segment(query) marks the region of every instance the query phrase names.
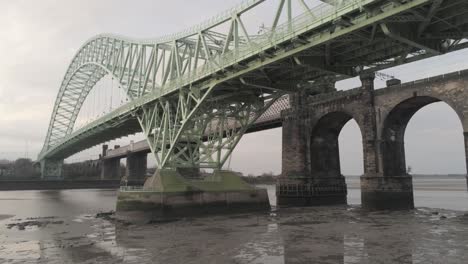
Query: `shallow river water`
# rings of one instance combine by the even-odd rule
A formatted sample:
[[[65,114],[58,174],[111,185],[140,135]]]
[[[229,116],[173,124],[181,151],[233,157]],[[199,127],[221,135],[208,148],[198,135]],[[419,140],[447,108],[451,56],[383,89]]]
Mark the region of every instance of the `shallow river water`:
[[[360,209],[360,195],[358,178],[351,178],[347,180],[349,188],[348,202],[351,206],[331,207],[274,209],[270,213],[247,214],[186,219],[163,223],[155,223],[137,226],[96,217],[97,213],[115,210],[116,190],[12,191],[0,192],[0,263],[246,263],[468,263],[468,195],[465,182],[463,178],[427,179],[415,179],[415,203],[418,209],[407,212],[367,212]],[[272,203],[275,203],[274,186],[266,185]]]

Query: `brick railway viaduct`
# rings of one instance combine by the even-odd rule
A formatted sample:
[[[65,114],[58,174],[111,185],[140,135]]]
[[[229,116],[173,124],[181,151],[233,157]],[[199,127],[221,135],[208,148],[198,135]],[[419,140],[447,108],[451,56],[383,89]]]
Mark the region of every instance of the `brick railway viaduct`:
[[[468,70],[467,70],[402,84],[389,82],[386,88],[374,90],[374,74],[360,75],[362,86],[353,90],[335,92],[313,96],[307,96],[303,93],[293,94],[276,105],[275,114],[264,118],[264,122],[250,132],[282,126],[282,175],[278,181],[276,193],[279,205],[318,205],[346,203],[347,190],[345,180],[340,170],[338,139],[341,129],[349,120],[354,119],[360,128],[362,136],[364,160],[364,174],[361,178],[362,206],[369,209],[405,209],[414,207],[413,197],[412,176],[407,174],[405,160],[404,137],[406,126],[413,115],[420,109],[429,104],[442,101],[449,105],[457,114],[463,127],[467,167],[468,169]],[[116,177],[121,157],[127,157],[127,177],[133,179],[144,178],[146,170],[146,155],[150,150],[144,141],[108,151],[106,145],[103,154],[102,179]]]

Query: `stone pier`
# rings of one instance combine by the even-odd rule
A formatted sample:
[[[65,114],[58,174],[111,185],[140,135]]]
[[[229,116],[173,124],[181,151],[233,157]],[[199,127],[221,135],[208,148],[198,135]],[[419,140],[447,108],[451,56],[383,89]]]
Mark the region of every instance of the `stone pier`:
[[[120,162],[120,157],[112,158],[106,158],[108,153],[108,145],[104,144],[102,147],[101,162],[102,160],[101,175],[101,180],[118,179],[122,178],[121,177]],[[120,146],[116,145],[115,147],[116,149]]]
[[[103,180],[116,179],[120,179],[121,175],[120,174],[120,159],[116,158],[114,159],[106,159],[102,161],[101,174],[101,179]]]
[[[288,206],[292,205],[303,206],[340,204],[347,204],[347,190],[345,180],[340,171],[338,140],[339,131],[350,118],[348,115],[339,113],[326,116],[321,116],[317,111],[310,111],[307,100],[307,90],[289,96],[291,108],[282,112],[283,130],[282,175],[278,181],[276,191],[278,206]],[[321,90],[330,91],[335,87],[320,87]]]
[[[127,156],[126,163],[126,174],[127,180],[144,180],[146,176],[147,166],[147,153],[138,152],[136,153],[129,152]]]
[[[286,113],[283,123],[283,144],[282,175],[278,181],[277,188],[277,202],[279,206],[288,205],[295,205],[304,206],[313,205],[346,204],[346,198],[347,192],[345,180],[340,171],[340,166],[338,146],[338,134],[328,132],[336,126],[341,126],[345,124],[337,123],[329,123],[325,120],[321,126],[317,125],[318,129],[311,131],[309,129],[312,123],[321,122],[311,117],[307,117],[307,113],[301,112],[296,109],[294,109]]]
[[[368,74],[366,75],[361,75],[364,103],[365,103],[367,112],[362,123],[364,166],[364,174],[361,178],[361,203],[363,208],[371,210],[402,209],[414,209],[414,203],[412,181],[412,177],[406,173],[406,169],[404,145],[404,129],[410,118],[402,118],[403,113],[399,113],[387,118],[384,125],[379,124],[381,117],[381,109],[376,106],[376,100],[374,88],[374,74]],[[411,116],[416,112],[410,113],[407,108],[401,110],[408,116]]]

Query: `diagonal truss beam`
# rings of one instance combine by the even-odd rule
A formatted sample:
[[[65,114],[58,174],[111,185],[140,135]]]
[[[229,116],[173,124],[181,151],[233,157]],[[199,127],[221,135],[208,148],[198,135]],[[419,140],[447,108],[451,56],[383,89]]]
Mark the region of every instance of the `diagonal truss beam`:
[[[380,26],[385,35],[400,42],[408,45],[412,47],[424,50],[429,53],[433,54],[434,55],[441,55],[440,51],[437,50],[420,43],[415,40],[408,37],[403,36],[397,32],[391,31],[387,24],[383,23]]]

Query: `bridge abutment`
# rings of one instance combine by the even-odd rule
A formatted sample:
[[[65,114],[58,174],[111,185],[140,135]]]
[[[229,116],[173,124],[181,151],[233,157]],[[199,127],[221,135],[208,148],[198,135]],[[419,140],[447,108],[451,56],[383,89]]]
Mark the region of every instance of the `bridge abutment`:
[[[126,171],[126,176],[128,181],[135,180],[141,180],[145,179],[146,175],[147,167],[147,153],[133,153],[129,152],[127,156]]]

